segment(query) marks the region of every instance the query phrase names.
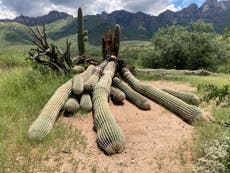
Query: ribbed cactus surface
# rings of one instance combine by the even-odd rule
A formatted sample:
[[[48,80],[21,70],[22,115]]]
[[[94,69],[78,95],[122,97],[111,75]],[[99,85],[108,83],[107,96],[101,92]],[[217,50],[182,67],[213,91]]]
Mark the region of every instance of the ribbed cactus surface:
[[[47,135],[49,134],[52,129],[55,122],[58,116],[60,111],[64,105],[68,98],[72,90],[72,80],[70,80],[58,88],[54,94],[50,99],[46,105],[45,105],[37,119],[33,122],[29,129],[28,134],[28,136],[30,139],[41,140]]]
[[[77,95],[81,95],[83,93],[84,89],[84,82],[82,77],[79,73],[77,76],[76,74],[73,78],[73,82],[72,87],[73,93]]]
[[[119,79],[120,78],[115,77],[113,80],[113,82],[114,86],[118,87],[120,90],[124,92],[128,100],[129,100],[134,104],[141,109],[146,110],[150,110],[151,108],[151,106],[149,100],[140,94],[135,91],[124,82]]]
[[[84,55],[85,51],[84,38],[84,27],[83,16],[82,9],[80,8],[78,8],[78,46],[79,54],[80,56]]]
[[[93,97],[94,119],[94,124],[97,131],[97,142],[100,148],[104,150],[107,154],[111,154],[118,153],[122,151],[124,147],[125,139],[123,134],[122,131],[118,125],[109,108],[108,102],[108,98],[112,81],[112,76],[113,78],[116,68],[116,63],[114,62],[109,62],[106,66],[103,72],[103,74],[99,81],[96,85],[93,92]]]
[[[141,82],[134,77],[128,69],[123,69],[124,74],[123,75],[124,78],[134,90],[157,102],[168,109],[177,114],[182,118],[186,120],[189,124],[197,120],[206,120],[201,110],[197,107],[190,105],[179,99],[155,87],[142,84]]]
[[[89,79],[91,75],[92,75],[94,70],[95,70],[95,66],[92,65],[88,67],[83,73],[75,75],[73,78],[73,82],[72,87],[73,93],[77,95],[81,95],[83,93],[84,89],[84,82]]]
[[[90,112],[92,109],[92,103],[91,96],[87,93],[83,93],[85,94],[82,94],[80,101],[80,109],[86,112]]]
[[[189,104],[196,105],[196,106],[199,105],[200,101],[200,98],[196,95],[192,93],[184,92],[176,90],[168,89],[161,89],[164,91],[184,101]]]
[[[95,73],[91,76],[90,77],[84,84],[84,87],[85,91],[92,91],[99,79],[99,77],[100,75],[96,73]]]
[[[77,99],[72,97],[73,98],[69,98],[65,104],[63,108],[66,112],[71,113],[76,113],[78,110],[80,106],[79,107],[79,103]]]
[[[122,103],[126,98],[126,97],[125,93],[120,90],[120,89],[113,87],[111,87],[110,91],[110,95],[113,100],[114,101],[118,103]]]

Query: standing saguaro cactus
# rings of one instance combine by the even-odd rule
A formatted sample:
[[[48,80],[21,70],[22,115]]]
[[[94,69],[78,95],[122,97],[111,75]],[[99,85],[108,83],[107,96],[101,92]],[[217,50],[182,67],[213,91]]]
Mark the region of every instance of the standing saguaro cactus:
[[[81,56],[85,54],[85,47],[84,40],[85,42],[88,38],[88,34],[87,30],[84,30],[84,26],[83,17],[82,9],[80,8],[78,8],[78,45],[79,55]]]

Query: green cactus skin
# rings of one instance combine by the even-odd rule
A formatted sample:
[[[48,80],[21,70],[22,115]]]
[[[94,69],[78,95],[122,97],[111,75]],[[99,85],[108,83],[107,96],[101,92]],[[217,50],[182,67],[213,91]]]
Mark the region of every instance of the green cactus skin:
[[[88,67],[87,70],[86,69],[83,73],[75,75],[73,78],[73,82],[72,87],[73,93],[77,95],[81,95],[83,93],[84,89],[84,82],[92,75],[94,70],[95,70],[95,66],[92,65]]]
[[[128,100],[130,101],[139,108],[143,110],[149,110],[151,109],[151,105],[148,99],[143,96],[135,91],[124,82],[119,79],[120,78],[115,77],[113,80],[113,85],[117,87],[122,91],[124,92]]]
[[[122,103],[126,98],[126,97],[125,93],[120,90],[120,89],[113,87],[111,87],[110,91],[110,95],[113,100],[118,103]]]
[[[84,70],[84,67],[80,66],[76,66],[73,68],[73,72],[77,74],[84,72],[85,68]]]
[[[66,102],[72,90],[72,79],[70,80],[58,88],[54,94],[50,99],[46,105],[45,105],[40,114],[37,118],[32,124],[29,129],[28,133],[28,137],[31,139],[36,140],[41,140],[50,133],[56,120],[58,116],[60,111]]]
[[[85,94],[82,94],[80,101],[80,109],[84,111],[85,112],[90,112],[92,109],[92,103],[91,96],[87,93],[83,93]]]
[[[82,77],[79,73],[79,75],[75,75],[73,78],[73,85],[72,89],[74,94],[79,95],[81,95],[83,93],[84,89],[84,82]]]
[[[197,107],[190,105],[175,97],[155,87],[142,84],[140,81],[135,78],[127,68],[123,68],[123,77],[133,89],[147,97],[154,101],[158,102],[160,104],[176,114],[191,124],[195,121],[198,121],[207,120],[204,116],[201,110]]]
[[[196,95],[192,93],[184,92],[176,90],[168,89],[162,89],[162,91],[164,91],[184,101],[189,104],[196,105],[196,106],[199,105],[200,101],[200,98]]]
[[[72,97],[73,98],[69,98],[65,104],[63,108],[66,112],[71,113],[76,113],[79,109],[80,105],[79,107],[79,103],[77,99]]]
[[[123,151],[125,142],[125,138],[122,131],[118,125],[109,108],[108,101],[108,97],[110,93],[110,89],[112,81],[112,76],[113,78],[116,68],[116,63],[112,61],[106,65],[106,66],[103,72],[103,74],[99,81],[96,85],[93,92],[93,100],[94,118],[94,122],[95,128],[97,131],[97,142],[100,148],[104,150],[108,155],[112,154],[119,153]]]
[[[114,41],[115,46],[114,46],[116,50],[115,49],[116,55],[114,56],[118,57],[120,44],[121,30],[120,25],[116,24],[115,26],[114,33],[115,36]]]
[[[98,81],[100,77],[101,76],[96,73],[95,73],[91,76],[90,77],[84,84],[84,87],[85,91],[92,91]]]
[[[80,8],[78,8],[78,46],[79,54],[80,56],[84,55],[85,51],[84,38],[84,26],[82,9]]]

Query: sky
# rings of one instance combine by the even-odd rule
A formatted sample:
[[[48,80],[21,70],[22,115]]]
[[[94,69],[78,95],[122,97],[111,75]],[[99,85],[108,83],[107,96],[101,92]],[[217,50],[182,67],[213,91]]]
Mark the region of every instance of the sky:
[[[104,11],[108,13],[112,12],[112,11],[124,9],[131,12],[136,12],[141,11],[148,14],[154,15],[158,15],[168,9],[173,11],[177,11],[191,4],[192,3],[196,3],[199,7],[206,0],[0,0],[0,19],[11,18],[11,19],[22,14],[25,16],[35,17],[36,16],[40,16],[46,14],[50,11],[55,10],[65,12],[74,16],[77,16],[77,7],[82,7],[84,15],[93,14],[98,14]]]

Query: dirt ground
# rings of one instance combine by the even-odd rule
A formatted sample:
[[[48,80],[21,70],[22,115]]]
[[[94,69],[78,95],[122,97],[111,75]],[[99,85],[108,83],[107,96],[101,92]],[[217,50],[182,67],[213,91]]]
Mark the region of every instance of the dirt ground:
[[[110,101],[110,108],[118,123],[123,130],[126,140],[125,150],[121,154],[117,154],[112,156],[108,156],[98,149],[96,142],[96,134],[93,130],[93,123],[92,114],[88,114],[84,117],[79,117],[78,113],[75,117],[67,118],[64,117],[60,120],[67,124],[71,124],[73,127],[81,130],[83,135],[87,138],[87,146],[84,152],[73,150],[68,154],[63,154],[62,158],[67,160],[69,157],[78,161],[74,171],[73,170],[74,166],[65,161],[61,168],[61,172],[96,173],[94,172],[113,173],[165,173],[170,172],[174,173],[189,172],[192,166],[192,156],[190,148],[194,137],[195,132],[194,128],[183,121],[172,113],[168,111],[161,106],[152,102],[150,111],[143,111],[126,101],[125,100],[124,105],[116,106]],[[197,89],[188,85],[171,82],[166,82],[153,81],[149,82],[144,82],[160,88],[169,88],[184,91],[193,91]]]

